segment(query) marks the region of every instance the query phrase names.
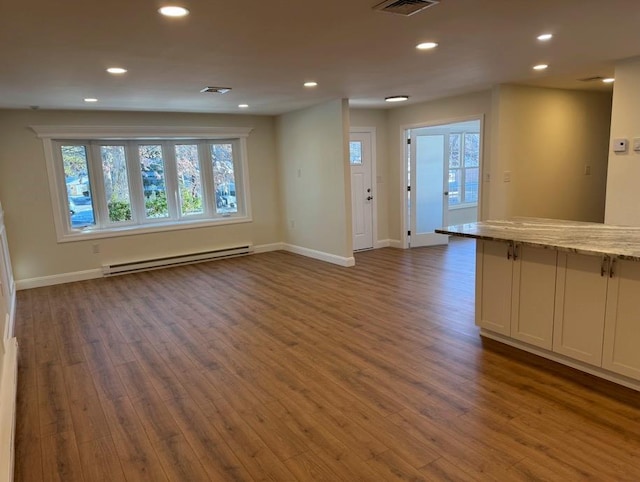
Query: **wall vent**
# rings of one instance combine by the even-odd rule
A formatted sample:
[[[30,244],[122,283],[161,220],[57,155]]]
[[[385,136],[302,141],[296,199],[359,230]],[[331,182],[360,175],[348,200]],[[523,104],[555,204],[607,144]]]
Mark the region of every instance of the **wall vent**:
[[[232,90],[230,87],[222,87],[208,86],[200,90],[201,93],[213,93],[224,94]]]
[[[201,262],[210,261],[216,259],[233,257],[250,254],[253,250],[251,245],[244,245],[216,250],[212,251],[193,253],[169,257],[149,259],[117,264],[103,265],[103,276],[110,276],[176,266]]]
[[[405,16],[410,16],[427,8],[438,4],[440,0],[387,0],[375,6],[374,10]]]

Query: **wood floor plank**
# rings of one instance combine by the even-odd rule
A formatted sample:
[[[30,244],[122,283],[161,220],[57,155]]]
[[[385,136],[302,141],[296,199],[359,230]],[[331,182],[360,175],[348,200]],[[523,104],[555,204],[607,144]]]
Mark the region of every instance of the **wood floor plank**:
[[[85,480],[94,482],[115,482],[126,481],[112,438],[110,436],[79,444],[78,446],[82,470]]]
[[[15,468],[15,479],[23,482],[41,481],[43,477],[42,468],[42,450],[40,430],[37,378],[36,369],[34,365],[24,367],[20,366],[18,372],[16,410]]]
[[[42,438],[43,478],[44,481],[67,482],[82,482],[85,480],[82,474],[80,459],[74,433],[71,431],[46,436]]]
[[[46,436],[58,433],[68,432],[73,431],[71,413],[64,381],[63,370],[59,362],[51,362],[39,365],[37,372],[40,431],[40,436]]]
[[[274,252],[153,271],[19,291],[15,330],[20,345],[16,437],[15,481],[68,480],[161,481],[165,480],[296,481],[478,480],[509,481],[552,480],[637,480],[640,469],[640,394],[493,341],[481,339],[474,324],[474,241],[455,239],[446,247],[374,250],[356,253],[356,267],[345,268],[285,252]]]
[[[70,413],[74,424],[75,434],[78,443],[82,443],[106,437],[111,433],[103,412],[102,407],[93,383],[91,375],[85,364],[76,364],[64,368],[64,375],[66,390],[68,394]]]
[[[131,403],[127,397],[113,400],[104,400],[102,403],[105,414],[109,423],[114,444],[127,481],[147,481],[151,482],[168,480],[155,451],[141,424]]]
[[[185,437],[203,464],[211,480],[248,481],[253,480],[239,460],[195,402],[187,398],[183,398],[167,401],[168,409],[176,421]]]

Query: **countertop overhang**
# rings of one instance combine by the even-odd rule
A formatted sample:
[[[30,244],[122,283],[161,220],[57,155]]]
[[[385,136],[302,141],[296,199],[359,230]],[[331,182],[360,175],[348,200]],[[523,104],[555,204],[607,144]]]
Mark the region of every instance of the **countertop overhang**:
[[[640,227],[634,227],[551,219],[519,217],[505,220],[492,220],[446,227],[435,230],[437,233],[477,239],[509,242],[583,254],[614,257],[636,261],[640,261]]]

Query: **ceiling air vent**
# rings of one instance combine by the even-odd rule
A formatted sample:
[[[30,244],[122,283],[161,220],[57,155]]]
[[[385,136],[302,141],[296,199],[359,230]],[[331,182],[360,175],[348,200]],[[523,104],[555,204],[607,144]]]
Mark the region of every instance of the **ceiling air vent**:
[[[204,88],[200,90],[200,92],[205,93],[213,93],[224,94],[232,90],[231,88],[227,87],[214,87],[210,86]]]
[[[438,4],[440,0],[387,0],[375,6],[374,10],[406,16],[410,16],[424,9]]]

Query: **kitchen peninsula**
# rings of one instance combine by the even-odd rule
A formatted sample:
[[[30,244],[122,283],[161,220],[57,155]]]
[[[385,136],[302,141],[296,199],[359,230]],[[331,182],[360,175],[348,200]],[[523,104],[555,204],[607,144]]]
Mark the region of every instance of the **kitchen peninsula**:
[[[640,228],[537,218],[516,218],[509,220],[489,221],[446,227],[435,232],[476,239],[476,323],[481,329],[481,335],[522,349],[640,391]]]

